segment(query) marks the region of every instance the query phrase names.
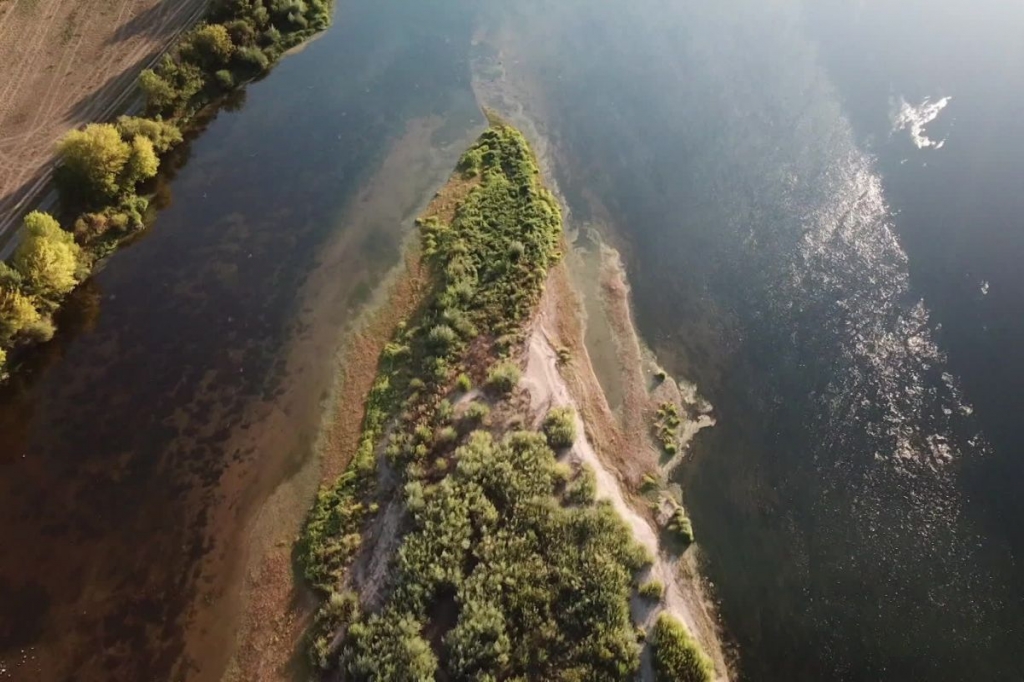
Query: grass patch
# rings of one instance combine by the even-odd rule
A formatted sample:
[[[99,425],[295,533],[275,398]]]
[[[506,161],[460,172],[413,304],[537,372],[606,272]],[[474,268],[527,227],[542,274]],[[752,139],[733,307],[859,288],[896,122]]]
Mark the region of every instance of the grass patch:
[[[662,613],[659,617],[648,638],[652,651],[652,664],[654,671],[655,682],[711,682],[714,678],[714,671],[712,663],[700,649],[682,624],[670,615]]]

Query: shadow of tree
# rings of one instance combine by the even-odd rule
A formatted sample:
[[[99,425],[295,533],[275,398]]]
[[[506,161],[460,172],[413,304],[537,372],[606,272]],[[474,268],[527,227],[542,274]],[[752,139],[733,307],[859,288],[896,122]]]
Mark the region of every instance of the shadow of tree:
[[[112,35],[106,40],[106,45],[113,45],[130,38],[143,37],[165,40],[179,28],[179,23],[171,20],[179,12],[190,13],[195,3],[187,0],[165,0],[132,17],[129,21],[118,27]]]

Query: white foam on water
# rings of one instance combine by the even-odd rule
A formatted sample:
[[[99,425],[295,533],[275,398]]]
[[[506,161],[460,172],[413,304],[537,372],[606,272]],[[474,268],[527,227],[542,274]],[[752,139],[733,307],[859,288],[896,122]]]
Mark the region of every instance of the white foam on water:
[[[909,130],[911,139],[917,148],[921,149],[932,148],[937,150],[942,148],[947,140],[934,141],[927,136],[925,128],[929,124],[934,121],[952,100],[950,95],[933,102],[927,97],[917,106],[911,105],[902,95],[892,108],[892,116],[893,132]]]

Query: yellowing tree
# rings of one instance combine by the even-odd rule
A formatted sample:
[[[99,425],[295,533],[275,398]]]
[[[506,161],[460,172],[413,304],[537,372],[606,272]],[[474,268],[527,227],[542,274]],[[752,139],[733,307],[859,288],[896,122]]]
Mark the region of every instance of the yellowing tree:
[[[90,124],[83,130],[72,130],[57,144],[62,163],[57,172],[56,176],[62,190],[69,193],[74,197],[90,203],[103,203],[113,199],[123,191],[132,191],[138,182],[156,174],[159,163],[153,142],[141,131],[133,135],[130,142],[126,142],[116,126],[109,124]]]
[[[118,179],[131,155],[131,147],[122,138],[116,127],[110,124],[90,124],[83,130],[73,130],[67,133],[58,144],[58,152],[62,162],[56,174],[61,189],[88,201],[98,201],[115,197],[119,190]]]
[[[132,188],[140,181],[153,177],[157,172],[159,165],[159,160],[152,141],[141,134],[136,134],[130,143],[131,153],[123,171],[121,180],[123,187]]]
[[[13,266],[22,276],[29,291],[43,298],[58,298],[71,290],[78,282],[76,275],[81,251],[71,234],[63,230],[52,216],[36,210],[25,217],[20,242],[13,257]]]
[[[181,143],[183,139],[181,131],[172,123],[157,119],[128,116],[121,116],[117,119],[116,126],[124,139],[132,139],[137,135],[142,135],[151,141],[155,150],[160,153],[165,152],[177,144]]]
[[[4,381],[8,375],[6,369],[6,359],[7,361],[6,351],[0,346],[0,381]]]
[[[28,298],[15,289],[4,286],[0,288],[0,342],[9,343],[24,329],[38,323],[42,317],[39,312]]]
[[[223,24],[211,24],[198,29],[191,38],[191,46],[198,54],[201,60],[210,66],[221,66],[226,65],[235,48],[228,31]]]

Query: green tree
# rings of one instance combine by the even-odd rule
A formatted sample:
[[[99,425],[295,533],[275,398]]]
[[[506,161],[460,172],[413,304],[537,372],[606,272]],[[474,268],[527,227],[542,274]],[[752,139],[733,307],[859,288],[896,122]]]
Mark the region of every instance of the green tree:
[[[119,191],[118,180],[132,153],[132,147],[123,140],[117,128],[110,124],[90,124],[82,130],[73,130],[67,133],[57,145],[61,163],[56,175],[61,190],[88,202],[99,203],[115,198]]]
[[[6,286],[0,286],[0,343],[11,344],[23,330],[37,323],[42,317],[30,299],[17,290]]]
[[[151,69],[144,69],[139,76],[139,85],[146,99],[147,108],[154,111],[167,111],[174,107],[178,100],[179,95],[172,83],[161,76]]]
[[[23,277],[26,288],[32,293],[45,299],[58,299],[76,286],[78,282],[76,274],[79,265],[80,249],[71,234],[63,230],[52,216],[35,210],[25,217],[20,240],[12,261],[14,267]]]
[[[235,49],[227,28],[221,24],[210,24],[197,29],[189,41],[185,52],[193,51],[200,62],[212,69],[226,65]]]
[[[123,139],[131,140],[137,135],[141,135],[149,139],[153,144],[153,148],[159,153],[163,153],[182,142],[183,137],[180,129],[172,123],[161,120],[142,117],[122,116],[117,119],[116,125]]]
[[[156,153],[153,142],[148,138],[138,133],[132,139],[130,143],[131,152],[120,179],[121,186],[126,189],[133,189],[140,182],[156,175],[159,165],[159,158]]]

